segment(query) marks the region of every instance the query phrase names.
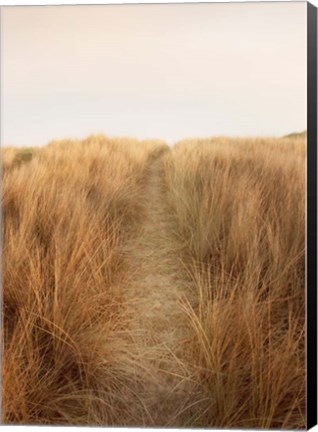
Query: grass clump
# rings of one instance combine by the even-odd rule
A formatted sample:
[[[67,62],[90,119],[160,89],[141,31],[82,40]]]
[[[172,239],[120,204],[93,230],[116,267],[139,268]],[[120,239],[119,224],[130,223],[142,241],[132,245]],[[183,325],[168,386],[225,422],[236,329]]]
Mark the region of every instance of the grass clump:
[[[196,381],[190,401],[196,407],[188,412],[184,420],[188,426],[212,427],[305,428],[305,141],[301,139],[235,139],[220,138],[209,140],[180,142],[165,159],[166,193],[175,222],[171,233],[179,247],[179,256],[187,270],[192,284],[192,295],[182,305],[194,333],[188,352],[188,361]]]
[[[82,142],[54,142],[37,153],[28,163],[15,164],[16,160],[27,161],[32,153],[16,153],[11,160],[15,169],[4,170],[2,203],[3,213],[3,290],[4,324],[3,347],[3,422],[11,424],[69,424],[86,425],[125,424],[127,419],[134,415],[130,402],[133,396],[130,383],[136,373],[130,353],[126,349],[126,334],[129,328],[125,302],[118,287],[124,286],[127,278],[123,248],[137,226],[141,216],[138,200],[147,172],[147,164],[162,145],[154,143],[139,143],[135,141],[114,141],[99,136],[89,138]]]

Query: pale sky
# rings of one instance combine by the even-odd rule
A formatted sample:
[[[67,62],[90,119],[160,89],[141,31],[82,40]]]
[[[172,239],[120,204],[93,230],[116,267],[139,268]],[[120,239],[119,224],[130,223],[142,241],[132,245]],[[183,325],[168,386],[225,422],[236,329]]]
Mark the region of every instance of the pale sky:
[[[130,136],[138,138],[161,138],[171,143],[183,138],[222,135],[282,135],[306,129],[306,2],[291,3],[191,4],[108,6],[6,7],[2,9],[2,145],[30,146],[44,145],[52,139],[71,138],[83,138],[91,134],[103,133],[109,136]]]

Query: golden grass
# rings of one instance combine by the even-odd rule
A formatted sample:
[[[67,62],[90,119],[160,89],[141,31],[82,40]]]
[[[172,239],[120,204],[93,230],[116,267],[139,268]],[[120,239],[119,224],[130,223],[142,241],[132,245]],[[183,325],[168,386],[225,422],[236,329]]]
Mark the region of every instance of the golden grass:
[[[118,142],[99,137],[92,137],[82,142],[68,142],[52,143],[28,163],[5,171],[3,181],[3,280],[4,292],[3,423],[80,424],[111,424],[120,418],[124,421],[127,412],[132,416],[130,382],[133,378],[130,372],[130,354],[126,352],[122,333],[127,330],[125,307],[117,286],[125,283],[126,276],[122,247],[141,216],[138,198],[147,173],[147,164],[163,147],[154,143],[138,144],[130,140]]]
[[[188,360],[196,381],[192,401],[196,403],[192,413],[187,412],[186,425],[206,427],[305,428],[305,183],[305,139],[248,140],[219,138],[214,140],[180,142],[165,160],[166,192],[175,221],[173,234],[179,245],[179,254],[192,280],[195,300],[184,300],[183,307],[194,333],[192,344],[188,346],[189,353]]]
[[[220,138],[179,142],[170,152],[162,142],[139,142],[129,139],[110,139],[100,136],[93,136],[85,140],[54,142],[40,149],[4,149],[2,154],[3,270],[4,343],[3,348],[3,402],[2,419],[3,423],[38,424],[115,425],[261,428],[305,428],[305,177],[306,146],[304,137],[273,139],[236,139]],[[155,317],[167,313],[163,320],[151,326],[152,335],[143,338],[145,329],[136,327],[136,313],[148,305]],[[169,408],[169,418],[156,416],[164,387],[167,392],[166,404]],[[143,299],[134,299],[126,292],[136,283],[141,285],[136,291]],[[162,283],[172,284],[155,297],[148,294]],[[171,303],[177,296],[164,297],[173,291],[183,293],[174,310]],[[152,216],[159,229],[142,229],[145,223],[151,223]],[[166,218],[158,208],[160,201],[169,214]],[[151,255],[151,242],[162,250]],[[179,334],[173,327],[182,324],[186,328]],[[134,245],[145,248],[134,257]],[[156,199],[146,196],[153,193],[161,194]],[[185,318],[176,323],[176,316]],[[148,231],[149,239],[142,238]],[[156,298],[157,305],[150,304]]]

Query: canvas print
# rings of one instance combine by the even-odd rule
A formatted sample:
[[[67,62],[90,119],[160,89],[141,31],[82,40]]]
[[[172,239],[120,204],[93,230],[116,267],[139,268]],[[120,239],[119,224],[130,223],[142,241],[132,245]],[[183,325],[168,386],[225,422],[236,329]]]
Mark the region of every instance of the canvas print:
[[[307,2],[250,3],[8,7],[1,8],[2,38],[2,266],[3,270],[2,397],[2,424],[203,428],[305,429],[306,425],[306,348],[305,313],[307,101]]]

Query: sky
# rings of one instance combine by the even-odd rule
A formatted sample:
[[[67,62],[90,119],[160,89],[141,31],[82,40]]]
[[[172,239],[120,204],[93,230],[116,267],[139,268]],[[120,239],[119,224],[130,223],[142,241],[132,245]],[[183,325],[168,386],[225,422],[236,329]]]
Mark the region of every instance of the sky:
[[[31,146],[44,145],[53,139],[84,138],[91,134],[103,133],[108,136],[129,136],[141,139],[158,138],[172,143],[184,138],[224,135],[235,136],[278,136],[306,129],[306,2],[289,3],[192,4],[6,7],[2,9],[2,145]]]

